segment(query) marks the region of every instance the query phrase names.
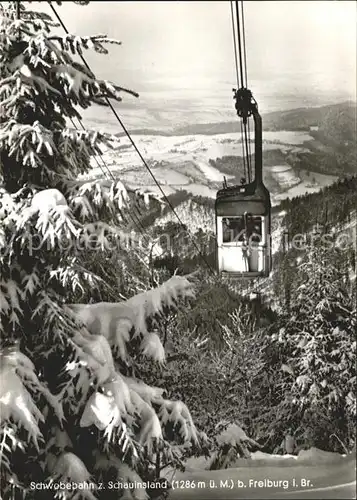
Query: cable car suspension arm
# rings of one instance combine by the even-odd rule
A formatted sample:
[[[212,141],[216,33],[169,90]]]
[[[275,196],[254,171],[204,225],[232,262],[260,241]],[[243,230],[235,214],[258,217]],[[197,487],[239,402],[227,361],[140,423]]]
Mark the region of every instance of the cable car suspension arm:
[[[237,111],[238,116],[242,118],[243,123],[243,127],[247,125],[248,119],[252,116],[254,120],[255,140],[254,138],[255,148],[255,181],[260,184],[262,180],[262,120],[258,110],[257,103],[249,89],[245,88],[241,88],[237,90],[234,89],[234,98],[236,102],[235,106]]]
[[[245,161],[247,164],[248,182],[252,182],[251,157],[250,145],[251,141],[250,136],[249,117],[253,116],[256,128],[258,121],[258,130],[255,130],[255,152],[257,152],[257,138],[259,144],[259,123],[261,128],[261,122],[256,102],[252,96],[251,92],[248,88],[245,35],[243,0],[241,0],[240,4],[241,9],[239,9],[239,1],[235,0],[235,2],[231,1],[231,7],[232,23],[234,46],[236,71],[237,75],[237,85],[238,89],[233,89],[236,109],[238,115],[242,120],[241,129],[243,153],[244,175],[245,173]],[[255,156],[256,165],[260,171],[259,158],[262,154],[258,154],[258,158]],[[235,18],[234,20],[233,3],[235,3]],[[255,172],[255,177],[259,176],[260,172]],[[235,23],[237,28],[235,30]]]

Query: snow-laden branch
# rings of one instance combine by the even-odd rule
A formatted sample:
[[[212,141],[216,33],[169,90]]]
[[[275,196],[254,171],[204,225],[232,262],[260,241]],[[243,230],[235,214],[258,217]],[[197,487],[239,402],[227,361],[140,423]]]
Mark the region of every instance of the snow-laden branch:
[[[178,276],[174,276],[160,286],[151,290],[139,294],[125,301],[117,303],[110,303],[102,302],[94,304],[73,304],[71,307],[79,319],[93,335],[103,335],[115,349],[119,350],[119,354],[124,360],[126,357],[126,344],[129,340],[131,331],[134,330],[135,335],[147,334],[147,319],[155,315],[163,312],[164,307],[175,307],[179,298],[184,297],[191,297],[194,295],[193,286],[185,277]]]
[[[42,437],[39,427],[39,422],[44,422],[44,417],[36,405],[30,393],[26,388],[26,385],[34,394],[38,393],[42,394],[52,406],[60,421],[64,418],[63,411],[61,404],[39,380],[35,372],[35,367],[28,357],[15,348],[5,348],[0,353],[0,375],[2,382],[0,388],[0,403],[1,407],[0,416],[1,422],[13,420],[24,427],[28,433],[28,441],[32,440],[36,447],[39,447],[38,442]]]

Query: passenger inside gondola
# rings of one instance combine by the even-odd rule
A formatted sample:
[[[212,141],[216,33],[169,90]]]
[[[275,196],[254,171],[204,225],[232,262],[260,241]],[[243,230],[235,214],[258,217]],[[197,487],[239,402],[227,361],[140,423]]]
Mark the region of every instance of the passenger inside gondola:
[[[245,224],[244,218],[242,215],[241,217],[237,217],[223,218],[222,222],[223,226],[223,243],[238,242],[244,242]]]
[[[239,268],[241,272],[257,272],[261,271],[263,263],[262,258],[263,254],[260,245],[262,242],[262,227],[263,221],[261,216],[255,216],[245,213],[245,215],[233,217],[226,217],[222,219],[223,239],[223,243],[233,244],[235,243],[240,249],[240,254],[237,254],[238,261],[240,258],[242,263],[238,266],[236,265],[237,269]]]
[[[247,220],[247,236],[250,243],[252,244],[256,243],[256,244],[261,242],[262,236],[262,221],[261,217],[257,216],[253,217],[248,215]]]
[[[222,219],[223,229],[223,243],[235,242],[248,244],[249,243],[258,243],[261,241],[262,233],[262,221],[261,217],[245,215],[245,216],[225,218]]]

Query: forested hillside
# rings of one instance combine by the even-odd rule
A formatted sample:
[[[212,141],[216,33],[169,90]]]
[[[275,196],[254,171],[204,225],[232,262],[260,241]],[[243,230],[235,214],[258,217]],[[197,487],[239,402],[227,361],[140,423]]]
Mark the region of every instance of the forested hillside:
[[[342,180],[330,186],[326,187],[319,192],[282,201],[278,207],[274,207],[273,214],[281,210],[286,211],[284,222],[286,228],[291,234],[304,233],[311,231],[314,225],[319,224],[330,229],[335,228],[339,228],[344,224],[349,222],[356,217],[357,203],[357,177],[351,177]]]
[[[312,127],[318,127],[323,132],[332,137],[339,137],[350,141],[353,135],[353,130],[355,126],[356,110],[356,103],[349,100],[349,102],[317,107],[303,108],[299,108],[292,110],[274,112],[263,115],[264,121],[264,129],[269,130],[308,130]],[[341,131],[341,124],[343,127]]]
[[[352,427],[356,414],[354,394],[355,386],[355,369],[351,362],[356,346],[356,300],[355,285],[356,237],[356,178],[350,178],[339,182],[318,193],[289,200],[274,208],[273,221],[281,222],[284,232],[279,233],[282,238],[274,257],[273,271],[270,278],[250,288],[260,292],[254,300],[249,296],[242,297],[246,284],[219,284],[211,278],[202,257],[212,263],[214,259],[213,249],[201,246],[201,255],[189,258],[189,250],[184,251],[180,245],[174,246],[161,258],[157,258],[155,265],[164,267],[168,272],[201,270],[200,299],[173,320],[174,328],[183,325],[190,333],[190,337],[170,339],[170,348],[174,354],[164,377],[174,394],[181,395],[190,406],[197,421],[210,435],[215,433],[214,426],[224,421],[239,421],[248,434],[254,437],[270,451],[284,450],[282,443],[287,430],[294,435],[296,449],[313,444],[326,449],[339,449],[337,441],[329,436],[335,433],[345,443],[355,439]],[[336,244],[326,247],[321,238],[312,243],[311,236],[316,230]],[[336,410],[343,412],[345,421],[338,423]],[[214,216],[212,206],[206,203],[207,216]],[[174,231],[174,226],[167,224],[161,231]],[[291,242],[296,234],[300,244],[294,247]],[[188,212],[184,222],[189,228],[191,216]],[[339,246],[338,236],[343,232],[343,246]],[[291,401],[297,401],[295,409],[290,408]],[[336,379],[333,374],[335,369],[341,374]],[[308,245],[301,247],[301,237]],[[263,302],[273,303],[274,310]],[[184,367],[183,372],[178,372],[178,366]],[[177,225],[175,232],[183,229]],[[222,394],[222,385],[227,388]]]

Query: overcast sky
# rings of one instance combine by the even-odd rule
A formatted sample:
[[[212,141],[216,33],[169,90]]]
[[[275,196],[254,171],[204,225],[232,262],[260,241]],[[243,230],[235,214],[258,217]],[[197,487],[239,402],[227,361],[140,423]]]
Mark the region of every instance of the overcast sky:
[[[81,34],[105,33],[122,41],[122,47],[110,49],[110,57],[91,57],[91,61],[98,76],[118,80],[123,84],[140,84],[141,77],[148,83],[165,78],[167,83],[170,79],[179,79],[181,85],[193,86],[202,79],[213,78],[230,79],[234,73],[234,65],[230,10],[230,2],[223,1],[178,1],[114,2],[94,1],[84,8],[67,1],[57,8],[69,30]],[[356,89],[356,33],[357,19],[356,2],[335,0],[325,1],[283,1],[253,1],[244,1],[248,66],[249,76],[253,79],[264,79],[268,81],[312,79],[311,84],[327,81],[345,88]]]

